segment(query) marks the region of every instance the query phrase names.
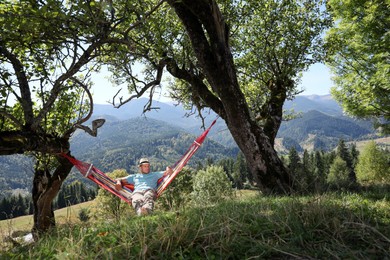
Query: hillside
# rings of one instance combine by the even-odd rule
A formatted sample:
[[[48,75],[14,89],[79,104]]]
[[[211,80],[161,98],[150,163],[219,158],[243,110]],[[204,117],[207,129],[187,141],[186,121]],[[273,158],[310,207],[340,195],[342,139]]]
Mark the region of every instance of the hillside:
[[[334,99],[329,95],[311,95],[309,96],[297,96],[292,100],[286,101],[284,105],[284,109],[287,110],[293,109],[296,112],[301,112],[305,113],[312,110],[316,110],[325,114],[336,116],[342,116],[342,109]]]
[[[112,122],[108,122],[100,129],[97,137],[92,137],[80,131],[71,139],[71,148],[74,156],[82,160],[91,161],[98,167],[105,171],[109,171],[116,168],[123,168],[129,171],[133,170],[140,157],[148,157],[156,167],[171,165],[181,158],[197,136],[190,134],[182,129],[161,121],[142,117],[122,121]],[[226,156],[231,156],[235,157],[238,151],[238,148],[227,148],[216,142],[209,139],[206,139],[203,145],[193,157],[189,163],[196,164],[197,161],[204,161],[205,159],[218,160]]]
[[[283,123],[278,133],[278,138],[283,138],[283,143],[286,148],[293,146],[299,151],[303,149],[308,148],[307,143],[312,146],[310,150],[315,149],[332,150],[337,144],[340,139],[348,141],[361,139],[365,137],[367,138],[374,133],[374,129],[365,126],[360,122],[354,121],[348,118],[330,116],[315,110],[313,110],[304,114],[299,118]]]
[[[124,169],[130,173],[138,170],[136,166],[138,160],[142,157],[148,157],[152,163],[152,170],[160,170],[169,165],[173,165],[186,152],[197,136],[189,133],[183,129],[158,120],[143,117],[139,117],[121,121],[115,120],[108,120],[99,131],[97,137],[93,137],[80,130],[76,131],[71,140],[71,150],[73,155],[80,160],[92,163],[97,167],[104,172],[110,172],[116,169]],[[33,173],[33,164],[31,158],[20,155],[0,156],[0,198],[7,195],[12,191],[14,194],[30,192]],[[199,163],[203,164],[206,160],[217,161],[226,157],[236,157],[238,150],[236,147],[229,148],[207,138],[197,153],[191,159],[188,164],[195,167]],[[82,180],[84,183],[93,185],[91,182],[81,176],[76,169],[72,169],[71,173],[67,179],[67,183],[76,180]],[[210,135],[214,130],[212,128]]]
[[[91,162],[103,171],[111,171],[115,169],[122,168],[130,172],[135,170],[136,161],[141,157],[150,157],[156,170],[176,162],[199,134],[203,131],[201,120],[195,116],[185,117],[188,112],[180,106],[158,102],[154,102],[154,107],[161,108],[141,116],[146,99],[140,99],[125,105],[119,109],[114,108],[110,105],[96,105],[94,109],[94,118],[105,118],[106,122],[103,127],[99,128],[97,137],[92,137],[80,130],[75,133],[71,141],[72,154],[80,160]],[[282,123],[275,146],[278,152],[285,153],[294,146],[298,151],[319,149],[327,151],[334,149],[341,138],[348,142],[376,138],[369,122],[356,120],[343,116],[340,108],[335,101],[328,96],[298,96],[297,98],[286,103],[285,109],[294,108],[295,112],[302,112],[301,116],[293,120]],[[25,156],[20,155],[0,156],[0,197],[6,195],[6,191],[11,191],[15,193],[25,193],[31,191],[32,160]],[[231,136],[224,121],[220,118],[210,132],[204,144],[198,152],[190,161],[191,166],[208,159],[216,161],[226,156],[235,157],[238,152],[238,148]],[[207,115],[205,125],[207,126],[217,117],[211,112]],[[77,172],[73,171],[67,181],[81,178]]]

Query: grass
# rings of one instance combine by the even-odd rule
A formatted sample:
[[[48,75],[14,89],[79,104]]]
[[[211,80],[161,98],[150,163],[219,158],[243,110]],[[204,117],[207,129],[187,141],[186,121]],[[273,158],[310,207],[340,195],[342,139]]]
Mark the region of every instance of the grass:
[[[246,191],[233,201],[226,201],[213,206],[191,207],[175,212],[156,211],[156,215],[139,218],[130,214],[117,221],[104,219],[84,223],[72,221],[58,225],[58,228],[32,245],[19,246],[2,252],[2,257],[9,259],[159,259],[390,259],[390,193],[373,195],[346,193],[342,194],[332,193],[315,196],[287,197],[263,197]]]
[[[14,237],[20,235],[24,235],[30,233],[33,226],[33,215],[26,215],[28,216],[23,216],[7,220],[0,221],[0,248],[5,248],[1,241],[4,241],[8,237]],[[87,202],[60,209],[55,211],[56,223],[60,225],[75,223],[79,223],[80,222],[78,218],[79,211],[83,208],[93,208],[93,201]]]

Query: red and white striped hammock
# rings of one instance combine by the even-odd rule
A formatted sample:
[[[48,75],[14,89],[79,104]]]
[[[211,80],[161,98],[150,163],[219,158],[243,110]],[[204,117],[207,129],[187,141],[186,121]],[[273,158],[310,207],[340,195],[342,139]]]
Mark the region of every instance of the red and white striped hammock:
[[[112,179],[105,174],[97,168],[92,164],[80,161],[64,153],[60,154],[69,160],[80,172],[83,176],[91,180],[97,184],[102,188],[110,192],[131,205],[131,195],[135,187],[132,184],[124,185],[122,189],[118,191],[115,187],[116,181]],[[167,187],[174,179],[179,173],[199,148],[205,139],[211,128],[216,122],[216,118],[207,129],[198,137],[194,141],[187,151],[171,168],[173,169],[173,173],[169,175],[162,177],[158,182],[157,193],[157,197],[161,196],[161,195]]]

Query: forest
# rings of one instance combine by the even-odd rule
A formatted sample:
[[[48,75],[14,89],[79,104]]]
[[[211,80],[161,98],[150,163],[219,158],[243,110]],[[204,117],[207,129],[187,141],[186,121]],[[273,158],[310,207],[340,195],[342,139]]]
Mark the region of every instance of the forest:
[[[303,73],[316,63],[324,63],[333,73],[331,94],[347,115],[371,121],[378,135],[389,134],[390,83],[388,58],[389,48],[389,4],[382,0],[367,1],[313,0],[208,0],[78,1],[7,1],[0,2],[0,156],[28,155],[33,163],[20,169],[32,173],[31,204],[33,221],[31,230],[35,246],[22,245],[10,235],[6,240],[16,247],[4,252],[6,258],[40,257],[71,258],[90,247],[94,248],[85,258],[228,258],[388,258],[389,244],[387,184],[389,168],[388,151],[379,148],[371,141],[359,156],[354,145],[347,147],[341,139],[336,152],[304,151],[300,157],[295,149],[290,149],[287,157],[279,154],[275,148],[282,122],[296,118],[295,112],[283,110],[285,102],[294,98],[302,91],[297,87]],[[199,166],[197,173],[185,175],[183,182],[193,183],[174,189],[190,200],[176,200],[177,196],[166,196],[161,204],[172,210],[155,216],[133,219],[128,224],[119,212],[124,206],[117,201],[113,203],[103,194],[97,194],[97,213],[109,206],[118,213],[99,221],[84,217],[85,225],[61,228],[56,224],[55,203],[73,168],[71,139],[79,129],[93,137],[98,137],[108,120],[94,117],[93,74],[108,71],[111,84],[122,88],[109,100],[112,106],[119,109],[138,98],[147,97],[143,111],[157,110],[153,101],[164,92],[198,116],[204,124],[205,115],[211,110],[224,122],[240,152],[233,164],[239,171],[212,164]],[[123,233],[114,232],[110,222],[115,220],[124,228],[128,243],[121,243]],[[247,187],[251,195],[234,197],[233,187],[239,190],[240,185]],[[116,170],[113,174],[125,174],[126,168]],[[69,234],[68,242],[64,248],[64,234]],[[181,234],[176,240],[172,240],[172,234]],[[231,200],[224,203],[217,195]],[[112,160],[107,157],[102,168]],[[239,166],[245,161],[245,172]],[[153,233],[161,237],[153,241]],[[80,241],[69,247],[70,241]],[[167,229],[159,221],[168,223]]]

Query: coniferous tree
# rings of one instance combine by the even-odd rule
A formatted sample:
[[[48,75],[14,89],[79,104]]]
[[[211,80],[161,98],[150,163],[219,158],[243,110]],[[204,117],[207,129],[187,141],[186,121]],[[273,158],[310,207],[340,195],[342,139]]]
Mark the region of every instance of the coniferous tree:
[[[244,157],[242,153],[239,153],[236,158],[236,162],[234,164],[233,174],[234,178],[234,184],[237,189],[243,189],[245,183],[247,179],[248,172],[246,167],[246,163]]]
[[[322,190],[326,182],[326,178],[327,174],[325,169],[326,165],[325,167],[324,155],[320,151],[316,151],[315,154],[314,162],[315,164],[315,180],[316,178],[315,185],[315,190],[318,191]]]
[[[0,205],[0,219],[3,220],[8,218],[10,211],[11,205],[10,207],[10,203],[5,197],[1,200]]]
[[[295,190],[299,192],[306,191],[305,188],[305,179],[303,171],[303,169],[300,157],[299,157],[298,153],[294,147],[292,147],[289,152],[288,159],[288,168],[292,176],[293,183],[292,185],[294,189]]]
[[[313,190],[313,186],[312,185],[314,181],[314,171],[313,156],[305,149],[303,154],[302,161],[302,175],[303,173],[302,180],[302,185],[303,183],[302,189],[307,191],[309,192]]]
[[[359,153],[358,149],[357,151],[356,143],[353,143],[350,148],[350,152],[352,161],[352,167],[354,170],[358,161]]]
[[[297,172],[298,168],[300,167],[301,161],[300,163],[300,158],[298,154],[298,153],[294,147],[293,147],[289,150],[288,161],[288,167],[291,173],[293,173]]]
[[[351,183],[351,185],[355,183],[356,183],[356,175],[355,171],[353,167],[353,160],[349,151],[343,139],[340,139],[337,148],[337,152],[336,154],[346,162],[347,167],[349,171],[349,179]]]

